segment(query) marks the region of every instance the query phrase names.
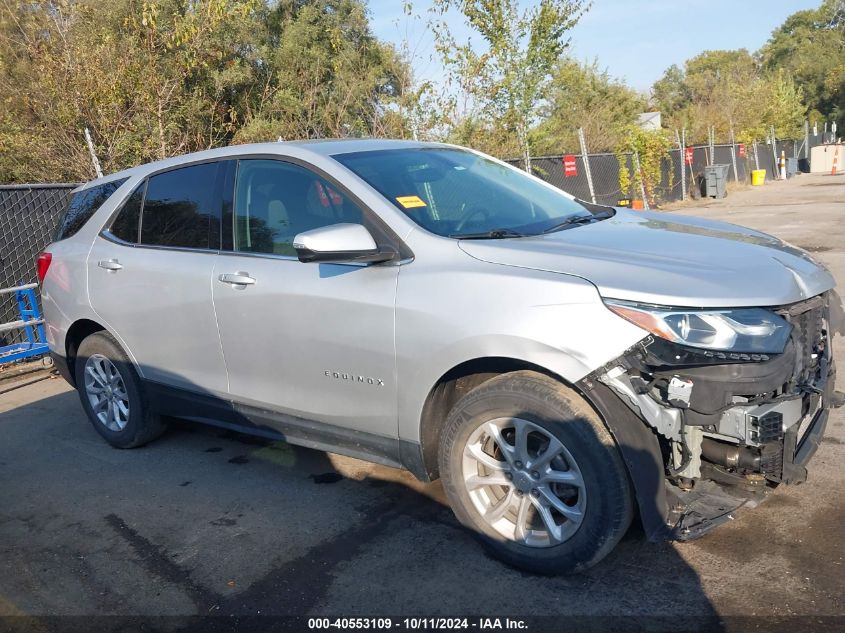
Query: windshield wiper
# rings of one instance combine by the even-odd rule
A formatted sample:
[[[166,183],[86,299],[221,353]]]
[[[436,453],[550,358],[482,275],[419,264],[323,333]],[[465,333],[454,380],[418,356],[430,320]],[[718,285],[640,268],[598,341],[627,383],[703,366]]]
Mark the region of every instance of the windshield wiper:
[[[458,234],[453,234],[448,237],[458,239],[502,239],[516,237],[526,237],[527,235],[508,228],[496,228],[485,232]]]
[[[613,217],[614,213],[612,212],[603,211],[598,213],[587,215],[572,216],[543,230],[543,234],[553,232],[564,228],[568,226],[586,224],[608,218]]]

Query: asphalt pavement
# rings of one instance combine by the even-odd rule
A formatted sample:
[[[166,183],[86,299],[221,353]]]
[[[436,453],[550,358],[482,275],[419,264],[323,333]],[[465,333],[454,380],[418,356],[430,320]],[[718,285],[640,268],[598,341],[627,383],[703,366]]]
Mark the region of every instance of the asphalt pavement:
[[[807,484],[780,488],[759,508],[739,512],[735,520],[694,542],[649,544],[636,525],[608,558],[591,571],[577,576],[548,578],[515,571],[488,557],[454,519],[438,484],[420,484],[407,473],[343,457],[183,423],[155,442],[140,450],[114,450],[103,442],[86,419],[74,391],[61,379],[49,378],[6,391],[12,381],[0,381],[0,598],[0,615],[381,615],[559,615],[563,624],[571,615],[656,616],[845,616],[845,409],[833,411],[822,446],[810,466]],[[772,233],[810,251],[845,281],[845,177],[802,175],[792,180],[730,193],[728,198],[682,209],[678,212],[729,221]],[[838,341],[838,366],[845,367],[845,343]]]

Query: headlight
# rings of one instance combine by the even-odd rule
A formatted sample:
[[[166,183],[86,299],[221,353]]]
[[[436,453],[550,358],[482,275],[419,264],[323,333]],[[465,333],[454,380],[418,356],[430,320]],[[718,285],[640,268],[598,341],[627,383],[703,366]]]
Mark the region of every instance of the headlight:
[[[780,353],[784,351],[792,326],[777,314],[763,308],[743,308],[719,310],[697,310],[652,306],[616,300],[604,300],[607,307],[620,316],[660,338],[691,347],[713,350],[743,353]]]

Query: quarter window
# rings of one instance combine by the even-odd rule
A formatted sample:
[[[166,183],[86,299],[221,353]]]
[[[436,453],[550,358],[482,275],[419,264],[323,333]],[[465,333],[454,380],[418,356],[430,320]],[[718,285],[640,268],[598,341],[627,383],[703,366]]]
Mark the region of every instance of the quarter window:
[[[141,225],[141,244],[202,249],[220,249],[220,220],[222,205],[222,179],[217,177],[226,167],[226,162],[215,162],[181,168],[153,176],[149,180],[144,198]]]
[[[73,194],[56,233],[56,241],[66,239],[77,233],[102,205],[127,179],[123,178],[88,188]]]
[[[114,220],[109,230],[113,235],[125,242],[132,243],[137,243],[139,238],[140,218],[146,180],[136,188],[126,201]]]
[[[362,223],[363,215],[360,208],[324,179],[303,167],[282,161],[254,159],[240,161],[236,185],[234,223],[234,247],[235,251],[287,255],[296,255],[292,245],[294,237],[301,232],[338,223]]]

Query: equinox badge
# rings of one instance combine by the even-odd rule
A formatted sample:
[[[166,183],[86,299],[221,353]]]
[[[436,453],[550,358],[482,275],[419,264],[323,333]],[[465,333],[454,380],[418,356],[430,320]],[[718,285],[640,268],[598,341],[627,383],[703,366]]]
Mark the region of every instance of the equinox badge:
[[[327,377],[341,380],[354,382],[376,386],[385,386],[384,380],[379,378],[370,377],[353,374],[345,372],[340,372],[327,370],[323,373]]]

